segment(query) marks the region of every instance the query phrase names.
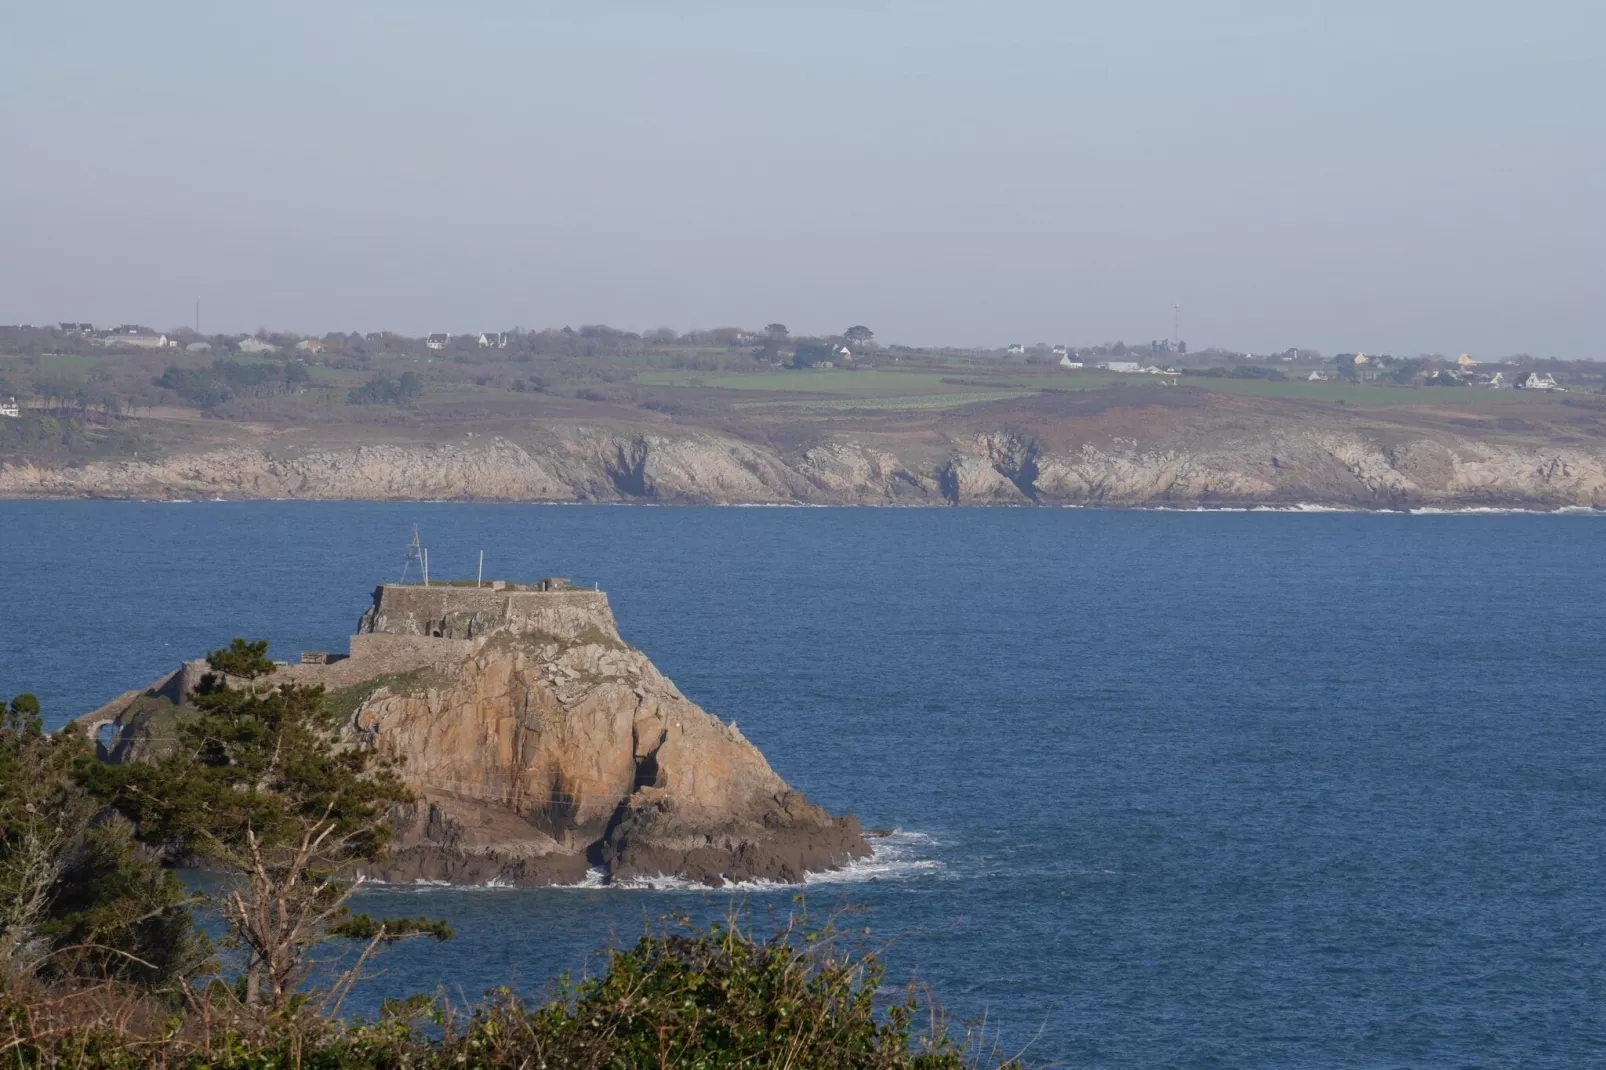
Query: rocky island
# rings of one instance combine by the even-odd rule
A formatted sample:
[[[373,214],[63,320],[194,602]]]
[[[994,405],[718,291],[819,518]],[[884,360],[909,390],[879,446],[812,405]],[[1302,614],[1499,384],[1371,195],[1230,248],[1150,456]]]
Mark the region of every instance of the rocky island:
[[[835,869],[871,853],[855,817],[832,818],[787,785],[742,733],[690,702],[642,653],[622,641],[605,593],[545,579],[535,585],[380,586],[351,640],[349,655],[303,654],[301,664],[284,664],[263,682],[322,685],[341,716],[347,741],[395,759],[416,800],[395,815],[395,849],[369,876],[383,880],[531,886],[681,877],[711,885],[752,880],[800,882],[807,873]],[[100,742],[101,757],[113,762],[141,760],[169,731],[209,666],[201,661],[187,663],[149,688],[127,693],[80,720]]]

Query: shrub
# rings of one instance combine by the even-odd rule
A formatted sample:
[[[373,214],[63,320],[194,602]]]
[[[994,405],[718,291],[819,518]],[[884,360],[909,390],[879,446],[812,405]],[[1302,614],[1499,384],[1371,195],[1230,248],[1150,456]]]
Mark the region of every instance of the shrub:
[[[385,404],[394,405],[408,405],[418,400],[422,393],[422,381],[416,372],[408,371],[395,378],[383,375],[374,376],[362,386],[348,390],[347,403],[353,405]]]
[[[828,1067],[846,1070],[952,1070],[1009,1065],[969,1037],[956,1038],[917,988],[908,989],[888,1005],[877,995],[883,973],[878,954],[854,949],[843,932],[792,922],[768,939],[759,939],[734,919],[699,930],[683,924],[645,936],[632,948],[610,954],[603,975],[574,985],[564,978],[550,1002],[533,1005],[505,990],[494,991],[479,1007],[461,1011],[443,1000],[417,997],[385,1003],[379,1022],[350,1024],[319,1014],[310,1001],[270,1014],[246,1009],[224,985],[189,992],[179,1015],[138,993],[103,985],[54,992],[27,986],[0,987],[0,1051],[23,1066],[62,1065],[266,1068],[296,1066],[339,1068],[562,1067],[577,1070],[648,1067]]]
[[[172,391],[187,403],[203,410],[213,409],[225,402],[238,397],[264,397],[295,393],[307,388],[312,381],[306,366],[293,362],[275,363],[251,363],[217,360],[211,366],[191,370],[172,365],[155,381],[155,385]]]
[[[811,931],[795,921],[768,939],[758,939],[733,917],[704,930],[685,928],[646,935],[632,948],[610,954],[604,975],[573,987],[564,984],[555,1000],[532,1010],[506,991],[492,994],[460,1034],[448,1031],[441,1054],[479,1065],[540,1065],[574,1067],[654,1066],[723,1067],[768,1066],[859,1068],[960,1068],[968,1065],[963,1046],[949,1038],[940,1016],[912,989],[881,1013],[876,998],[884,970],[877,955],[843,950],[843,934],[830,927]],[[930,1031],[918,1037],[911,1032],[917,1013],[930,1010]]]

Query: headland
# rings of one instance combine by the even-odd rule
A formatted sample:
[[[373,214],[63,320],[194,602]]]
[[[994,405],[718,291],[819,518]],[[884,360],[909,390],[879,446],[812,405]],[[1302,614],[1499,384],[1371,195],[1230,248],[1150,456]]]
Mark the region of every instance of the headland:
[[[854,817],[832,818],[786,784],[739,730],[697,707],[639,651],[622,641],[605,593],[547,579],[536,584],[384,585],[377,588],[345,655],[311,651],[256,683],[321,685],[341,717],[343,738],[393,759],[417,800],[394,815],[397,835],[390,858],[367,875],[384,880],[527,886],[679,877],[713,885],[758,880],[798,883],[807,873],[840,867],[871,853]],[[97,737],[105,761],[140,761],[159,749],[209,667],[194,660],[148,688],[126,694],[80,720]]]

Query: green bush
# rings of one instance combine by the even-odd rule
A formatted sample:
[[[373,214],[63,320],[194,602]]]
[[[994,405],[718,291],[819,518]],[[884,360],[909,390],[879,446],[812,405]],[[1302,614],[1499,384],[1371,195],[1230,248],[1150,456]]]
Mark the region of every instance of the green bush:
[[[192,994],[180,1015],[108,994],[104,986],[64,994],[0,988],[0,1052],[20,1066],[209,1067],[260,1070],[296,1066],[331,1069],[557,1067],[587,1070],[642,1068],[841,1068],[845,1070],[952,1070],[1007,1065],[970,1038],[951,1035],[940,1012],[912,987],[888,1002],[878,994],[884,973],[878,956],[838,930],[793,923],[764,940],[732,920],[702,930],[680,925],[645,936],[632,948],[611,953],[601,976],[576,983],[563,979],[551,1001],[533,1005],[502,989],[464,1013],[441,999],[415,998],[387,1003],[379,1021],[349,1024],[314,1013],[310,1001],[279,1013],[251,1012],[221,984]]]
[[[274,363],[246,363],[218,359],[209,367],[190,369],[172,365],[153,384],[172,391],[186,403],[201,409],[211,409],[236,397],[266,397],[300,392],[311,385],[310,373],[305,366],[294,362]]]
[[[384,404],[402,406],[415,403],[422,394],[423,386],[421,378],[414,371],[406,371],[396,378],[378,374],[361,386],[348,391],[346,404],[357,405]]]

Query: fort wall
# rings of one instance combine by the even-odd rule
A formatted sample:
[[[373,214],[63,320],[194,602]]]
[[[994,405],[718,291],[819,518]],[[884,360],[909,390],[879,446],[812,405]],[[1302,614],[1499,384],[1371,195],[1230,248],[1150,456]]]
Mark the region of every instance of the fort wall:
[[[618,641],[617,626],[604,592],[569,589],[548,590],[512,588],[386,585],[376,588],[373,606],[362,616],[352,650],[354,657],[359,652],[355,641],[365,635],[393,635],[465,640],[495,633],[520,635],[541,634],[571,641],[600,633]]]
[[[289,683],[323,686],[334,691],[380,677],[459,662],[474,651],[477,639],[500,634],[549,638],[574,642],[621,642],[606,594],[599,591],[572,589],[558,581],[543,581],[534,587],[499,585],[492,587],[382,585],[374,590],[373,601],[350,640],[349,657],[321,653],[289,663],[281,662],[278,670],[256,681],[256,686]],[[120,726],[143,698],[164,699],[175,706],[186,705],[204,677],[214,672],[204,658],[188,661],[144,692],[130,692],[79,720],[97,730],[107,723]],[[248,686],[248,681],[225,678],[232,687]]]

